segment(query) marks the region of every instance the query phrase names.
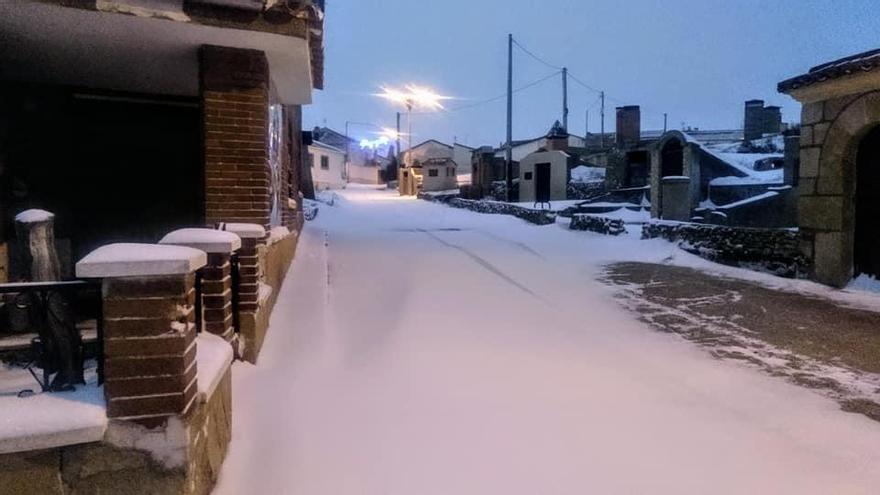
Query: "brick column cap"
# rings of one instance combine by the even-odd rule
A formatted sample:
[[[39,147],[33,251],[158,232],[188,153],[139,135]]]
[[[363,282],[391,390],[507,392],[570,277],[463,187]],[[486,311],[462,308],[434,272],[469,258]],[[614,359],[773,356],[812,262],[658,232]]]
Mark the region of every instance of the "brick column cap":
[[[176,275],[191,273],[207,264],[206,252],[188,247],[152,244],[116,243],[103,246],[93,251],[76,264],[76,276],[82,278],[101,278]]]
[[[241,237],[232,231],[225,231],[206,228],[183,228],[171,232],[164,236],[158,243],[162,245],[168,245],[183,246],[201,250],[210,254],[229,254],[237,250],[241,247]]]
[[[220,228],[225,231],[232,232],[236,234],[243,239],[247,238],[262,239],[266,237],[266,231],[263,225],[251,223],[223,223]]]

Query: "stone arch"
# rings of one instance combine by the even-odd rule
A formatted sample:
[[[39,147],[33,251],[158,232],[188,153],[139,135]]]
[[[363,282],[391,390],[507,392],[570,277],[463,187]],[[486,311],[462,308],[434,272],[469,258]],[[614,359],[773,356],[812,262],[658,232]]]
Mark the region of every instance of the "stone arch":
[[[661,177],[676,176],[684,176],[684,144],[679,138],[672,138],[663,143],[660,149],[660,162]]]
[[[816,272],[821,281],[838,286],[844,285],[852,278],[854,266],[855,233],[857,168],[858,151],[863,140],[869,133],[880,125],[880,91],[874,91],[855,98],[833,119],[821,145],[815,189],[816,194],[827,199],[826,207],[838,210],[822,212],[828,219],[821,222],[826,225],[816,236]],[[826,111],[830,107],[826,101]]]

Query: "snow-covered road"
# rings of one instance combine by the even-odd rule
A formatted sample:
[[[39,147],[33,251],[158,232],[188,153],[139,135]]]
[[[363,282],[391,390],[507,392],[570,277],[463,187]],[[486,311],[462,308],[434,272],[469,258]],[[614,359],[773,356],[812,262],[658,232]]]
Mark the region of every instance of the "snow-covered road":
[[[742,365],[718,360],[678,337],[655,332],[613,302],[611,289],[595,281],[601,263],[612,260],[660,260],[671,252],[665,241],[635,241],[567,231],[557,226],[536,227],[511,217],[477,214],[368,189],[349,189],[335,207],[322,207],[317,220],[306,225],[294,264],[281,292],[259,365],[234,365],[234,439],[216,492],[222,494],[447,494],[724,493],[869,494],[880,488],[880,425],[862,416],[842,412],[833,400]]]

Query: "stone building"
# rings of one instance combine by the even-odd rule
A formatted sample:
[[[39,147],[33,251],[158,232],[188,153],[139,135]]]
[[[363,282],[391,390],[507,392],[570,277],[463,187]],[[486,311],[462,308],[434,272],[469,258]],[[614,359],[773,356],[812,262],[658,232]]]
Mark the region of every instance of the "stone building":
[[[0,246],[14,245],[13,216],[24,209],[41,208],[53,212],[60,255],[80,279],[97,286],[99,334],[102,387],[90,382],[75,391],[85,402],[57,397],[50,412],[44,407],[33,415],[57,414],[51,428],[33,432],[30,414],[3,417],[23,436],[0,436],[0,491],[15,493],[208,493],[217,477],[231,435],[231,359],[257,360],[281,282],[294,253],[302,220],[298,191],[303,157],[300,108],[323,83],[323,2],[307,0],[101,0],[21,0],[0,3]],[[0,411],[5,400],[20,400],[2,390]],[[0,249],[0,265],[7,265],[6,249]]]
[[[856,275],[880,277],[880,158],[880,49],[832,61],[815,67],[807,73],[779,83],[778,90],[802,103],[798,208],[803,252],[813,260],[815,279],[829,285],[844,286]]]

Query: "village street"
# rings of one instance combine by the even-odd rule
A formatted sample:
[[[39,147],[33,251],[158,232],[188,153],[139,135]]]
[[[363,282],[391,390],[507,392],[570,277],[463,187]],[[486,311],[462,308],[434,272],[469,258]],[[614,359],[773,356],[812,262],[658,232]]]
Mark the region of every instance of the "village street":
[[[723,360],[675,334],[658,332],[616,301],[616,288],[602,281],[604,264],[614,261],[661,262],[679,252],[672,244],[571,232],[558,225],[537,227],[508,216],[479,214],[400,196],[396,192],[356,187],[342,192],[334,207],[322,205],[318,217],[304,228],[295,260],[279,298],[263,353],[256,366],[237,361],[233,366],[233,441],[215,493],[390,494],[779,493],[875,493],[880,483],[880,424],[862,415],[843,412],[834,399],[738,360]]]

